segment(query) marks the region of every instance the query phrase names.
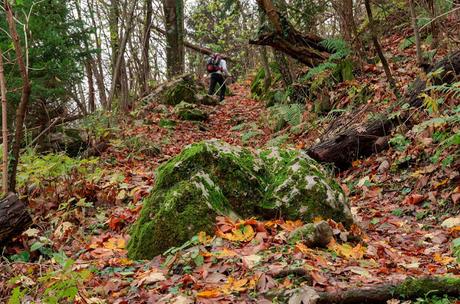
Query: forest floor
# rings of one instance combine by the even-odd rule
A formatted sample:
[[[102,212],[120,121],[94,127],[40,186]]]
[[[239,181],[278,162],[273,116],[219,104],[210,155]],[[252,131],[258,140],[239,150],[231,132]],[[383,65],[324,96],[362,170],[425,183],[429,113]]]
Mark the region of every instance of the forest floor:
[[[277,298],[290,297],[289,291],[307,284],[319,291],[335,291],[429,275],[460,275],[460,268],[452,249],[452,240],[460,236],[460,223],[453,218],[460,211],[460,163],[458,159],[442,162],[455,152],[455,146],[440,151],[441,160],[434,162],[429,158],[438,152],[439,144],[434,137],[442,133],[460,132],[459,127],[441,124],[418,133],[408,130],[401,130],[404,140],[388,150],[364,160],[356,161],[351,169],[337,174],[337,179],[348,195],[357,224],[349,231],[330,220],[337,240],[324,249],[308,248],[302,244],[288,245],[287,235],[303,223],[276,219],[266,222],[249,219],[236,223],[224,218],[218,218],[216,235],[200,234],[188,243],[148,262],[129,260],[125,249],[129,235],[129,227],[138,217],[142,200],[152,188],[155,180],[154,170],[159,164],[176,155],[188,144],[206,139],[217,138],[233,144],[256,148],[268,143],[274,136],[266,121],[267,111],[262,102],[251,99],[247,83],[232,85],[233,96],[228,97],[224,104],[205,108],[211,113],[208,121],[201,123],[179,121],[169,106],[151,104],[114,128],[110,146],[97,161],[77,166],[66,176],[59,176],[35,188],[26,190],[34,215],[34,224],[4,254],[0,266],[0,302],[4,304],[10,296],[32,301],[77,293],[76,303],[268,303]],[[402,52],[396,47],[401,41],[389,37],[387,52],[393,52],[393,58],[404,57],[404,69],[397,67],[401,64],[394,61],[392,67],[401,86],[405,87],[418,75],[413,59],[413,48]],[[369,102],[381,108],[388,107],[394,99],[389,92],[381,67],[374,66],[360,79],[368,82],[374,93]],[[291,136],[288,145],[298,148],[308,147],[319,131],[315,130],[307,134]],[[458,109],[459,101],[455,100],[445,103],[446,109]],[[146,148],[146,142],[156,144]],[[421,117],[420,122],[430,118]]]

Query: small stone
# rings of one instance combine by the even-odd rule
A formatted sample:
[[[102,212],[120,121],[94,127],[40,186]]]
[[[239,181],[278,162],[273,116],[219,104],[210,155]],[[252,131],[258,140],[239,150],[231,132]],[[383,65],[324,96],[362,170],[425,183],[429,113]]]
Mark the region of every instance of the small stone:
[[[382,173],[386,172],[390,167],[390,162],[389,164],[388,160],[384,160],[380,165],[378,169],[379,172]]]
[[[453,217],[451,218],[445,219],[441,225],[441,227],[450,229],[455,227],[460,226],[460,217]]]
[[[290,244],[294,244],[298,242],[302,242],[309,247],[319,247],[324,248],[329,244],[333,237],[333,233],[332,229],[326,221],[322,221],[316,224],[307,224],[293,231],[289,236],[288,240]]]

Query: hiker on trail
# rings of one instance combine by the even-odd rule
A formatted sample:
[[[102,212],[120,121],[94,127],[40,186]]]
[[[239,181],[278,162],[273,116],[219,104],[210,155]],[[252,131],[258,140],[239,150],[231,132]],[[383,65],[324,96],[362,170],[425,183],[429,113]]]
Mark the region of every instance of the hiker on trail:
[[[226,90],[226,84],[225,86],[226,79],[229,75],[226,62],[220,54],[214,54],[208,59],[207,66],[207,70],[210,75],[210,82],[209,95],[214,95],[216,92],[216,85],[218,85],[219,92],[220,96],[220,101],[224,101]]]

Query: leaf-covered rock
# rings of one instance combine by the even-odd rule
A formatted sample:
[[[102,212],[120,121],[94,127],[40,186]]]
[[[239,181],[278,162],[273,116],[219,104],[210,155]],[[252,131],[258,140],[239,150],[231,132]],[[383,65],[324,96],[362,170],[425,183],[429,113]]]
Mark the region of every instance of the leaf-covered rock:
[[[182,102],[175,106],[174,111],[180,118],[184,120],[197,121],[203,121],[207,119],[209,115],[205,112],[199,109],[195,104],[191,104],[183,101],[184,102]]]
[[[212,233],[216,215],[222,215],[234,219],[251,217],[274,218],[280,215],[287,219],[298,219],[309,221],[316,217],[330,218],[349,226],[353,220],[345,196],[333,179],[327,177],[316,162],[301,152],[275,149],[254,152],[216,140],[211,140],[188,146],[181,154],[159,167],[155,188],[145,203],[140,218],[133,228],[128,248],[130,257],[134,259],[150,258],[184,242],[200,231]]]

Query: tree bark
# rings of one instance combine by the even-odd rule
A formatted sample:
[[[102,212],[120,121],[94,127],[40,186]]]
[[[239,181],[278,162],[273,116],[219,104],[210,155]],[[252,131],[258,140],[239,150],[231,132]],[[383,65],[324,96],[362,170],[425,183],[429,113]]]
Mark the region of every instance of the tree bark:
[[[4,9],[6,13],[6,17],[10,34],[17,58],[17,62],[23,83],[20,103],[16,111],[16,118],[15,127],[16,125],[14,140],[12,151],[11,172],[9,184],[10,191],[14,192],[16,187],[16,181],[17,167],[19,162],[20,152],[23,136],[23,128],[31,91],[31,86],[29,78],[28,69],[25,64],[22,48],[20,44],[18,33],[17,33],[15,21],[13,16],[13,12],[8,0],[4,0]]]
[[[167,61],[167,73],[169,80],[176,75],[184,74],[185,69],[185,60],[184,37],[184,7],[183,0],[163,0],[163,5],[165,20],[166,37],[167,45],[166,49]]]
[[[118,48],[116,52],[117,56],[115,65],[113,71],[113,76],[111,88],[108,100],[108,109],[111,110],[112,103],[115,96],[117,92],[117,86],[120,86],[120,90],[123,94],[121,102],[122,105],[126,105],[127,103],[126,99],[128,98],[127,93],[127,89],[122,82],[122,77],[126,77],[126,67],[124,59],[124,55],[128,39],[130,35],[133,28],[134,12],[137,5],[135,1],[131,7],[128,13],[128,19],[126,27],[121,43]],[[127,110],[126,107],[122,110]]]
[[[152,2],[151,0],[145,0],[145,6],[146,12],[144,24],[142,56],[142,70],[141,72],[142,76],[142,80],[141,87],[143,91],[141,94],[142,95],[146,94],[149,90],[150,70],[149,54],[150,46],[150,36],[152,25],[152,17],[153,13]]]
[[[392,75],[389,65],[383,52],[383,50],[380,44],[377,36],[377,32],[375,22],[373,18],[372,9],[371,10],[370,0],[365,0],[365,5],[366,11],[369,21],[369,26],[372,38],[373,43],[377,53],[380,59],[389,83],[391,88],[396,96],[399,97],[399,93],[397,88],[396,83]]]
[[[264,69],[265,73],[264,78],[264,90],[266,93],[269,89],[272,81],[272,79],[271,71],[268,58],[267,49],[265,46],[260,47],[261,59]]]
[[[2,170],[2,190],[4,194],[8,193],[8,136],[7,113],[7,94],[6,81],[4,76],[3,53],[0,47],[0,91],[2,107],[2,137],[3,141],[2,145],[3,149]]]
[[[349,167],[354,160],[371,155],[388,147],[387,142],[389,136],[394,128],[403,123],[411,127],[410,114],[409,110],[401,111],[401,116],[394,118],[390,118],[391,111],[382,115],[377,119],[361,122],[367,115],[367,113],[361,113],[361,116],[351,115],[351,117],[340,118],[333,122],[322,137],[319,143],[308,149],[307,153],[313,158],[320,162],[333,163],[339,168],[344,169]],[[438,77],[431,80],[436,85],[458,81],[460,73],[460,50],[449,55],[430,68],[428,72],[443,69],[442,74]],[[426,80],[419,78],[413,84],[413,88],[406,101],[409,105],[416,108],[421,106],[423,102],[419,95],[426,89]]]
[[[19,234],[25,230],[33,222],[27,210],[27,206],[21,201],[18,198],[15,194],[10,193],[4,198],[0,202],[0,246],[7,242],[13,237]]]
[[[424,63],[423,56],[423,55],[421,47],[421,41],[418,27],[417,22],[417,17],[415,7],[414,0],[408,0],[409,4],[409,8],[411,16],[411,21],[414,33],[416,48],[417,59],[417,63],[421,68]]]
[[[319,44],[323,39],[315,35],[311,34],[304,35],[297,31],[281,13],[276,10],[276,8],[271,0],[257,0],[258,5],[261,10],[267,17],[268,21],[268,25],[264,25],[259,31],[260,32],[259,37],[255,40],[250,40],[250,44],[271,46],[273,48],[286,54],[308,66],[313,67],[323,62],[329,57],[329,53],[327,49]]]

